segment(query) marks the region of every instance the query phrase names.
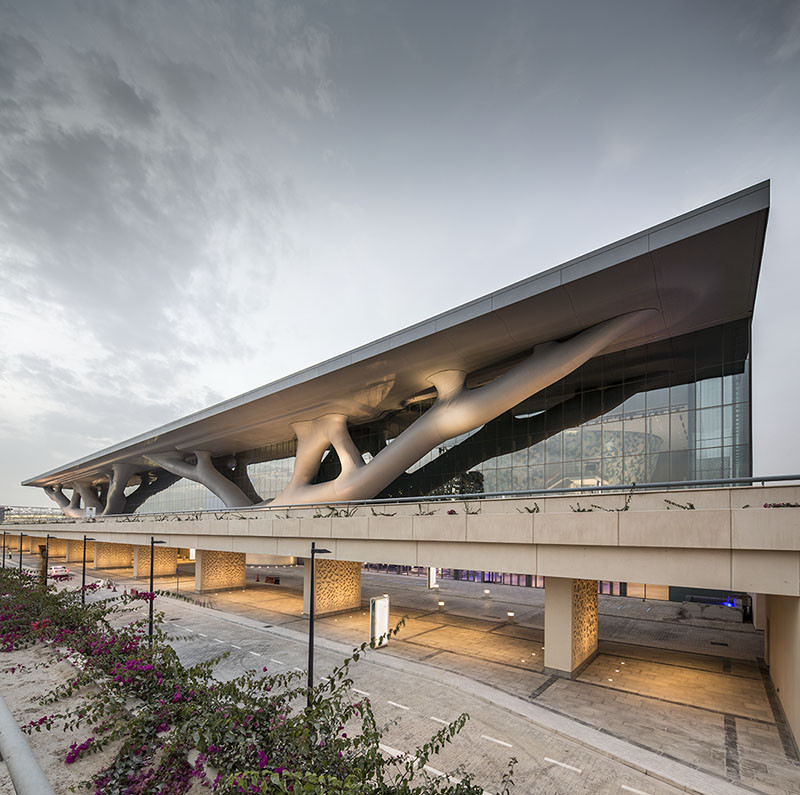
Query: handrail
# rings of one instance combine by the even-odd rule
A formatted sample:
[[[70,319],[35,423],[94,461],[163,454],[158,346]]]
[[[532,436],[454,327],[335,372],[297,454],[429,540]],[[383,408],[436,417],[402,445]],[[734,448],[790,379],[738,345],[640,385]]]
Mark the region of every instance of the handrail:
[[[319,503],[275,504],[208,509],[141,512],[130,514],[111,514],[97,517],[88,521],[101,522],[106,518],[137,522],[141,516],[142,521],[151,520],[153,516],[219,514],[258,511],[285,510],[340,506],[377,506],[403,503],[460,502],[482,499],[530,498],[535,497],[542,498],[554,496],[578,496],[605,492],[632,493],[660,490],[672,491],[691,487],[736,486],[796,481],[800,484],[800,474],[695,480],[691,481],[669,481],[612,485],[584,486],[569,488],[525,490],[460,494],[432,495],[421,497],[400,497],[373,499],[332,501]],[[87,520],[65,517],[52,517],[63,522],[81,522]]]
[[[4,700],[0,694],[0,753],[6,765],[17,795],[55,795],[53,788],[42,770],[25,737]]]

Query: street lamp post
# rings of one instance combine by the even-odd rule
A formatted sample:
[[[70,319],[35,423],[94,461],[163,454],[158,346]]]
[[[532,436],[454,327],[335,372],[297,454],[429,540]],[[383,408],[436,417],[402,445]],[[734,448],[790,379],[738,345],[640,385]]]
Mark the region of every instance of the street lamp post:
[[[154,545],[159,544],[165,544],[166,542],[162,540],[156,540],[151,535],[150,548],[150,575],[149,588],[150,592],[149,607],[149,623],[148,634],[149,642],[152,646],[153,638],[154,604]]]
[[[82,607],[85,607],[85,596],[86,574],[86,547],[87,541],[94,541],[94,538],[83,535],[83,550],[81,595],[82,599]]]
[[[315,609],[315,555],[319,553],[324,554],[329,554],[331,550],[323,549],[317,549],[315,542],[311,542],[310,584],[309,605],[309,635],[308,658],[308,678],[307,705],[310,710],[312,702],[314,655],[314,631]]]
[[[20,575],[22,572],[22,539],[26,534],[20,532],[19,551],[19,569]]]
[[[2,555],[3,556],[2,561],[2,568],[5,569],[6,555],[6,535],[7,531],[3,531]]]
[[[49,539],[54,537],[47,533],[46,538],[45,550],[44,565],[44,587],[47,587],[48,572],[49,558]]]

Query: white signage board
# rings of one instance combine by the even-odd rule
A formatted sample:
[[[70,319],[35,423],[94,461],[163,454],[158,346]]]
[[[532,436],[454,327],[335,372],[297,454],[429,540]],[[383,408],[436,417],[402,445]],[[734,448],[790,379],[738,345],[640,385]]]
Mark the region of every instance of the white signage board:
[[[428,567],[428,588],[431,589],[435,587],[437,580],[437,569],[434,567]]]
[[[96,517],[96,507],[88,507],[88,505],[85,509],[85,519],[92,519]]]
[[[389,596],[381,596],[370,598],[370,643],[376,647],[382,646],[388,644],[389,620]]]

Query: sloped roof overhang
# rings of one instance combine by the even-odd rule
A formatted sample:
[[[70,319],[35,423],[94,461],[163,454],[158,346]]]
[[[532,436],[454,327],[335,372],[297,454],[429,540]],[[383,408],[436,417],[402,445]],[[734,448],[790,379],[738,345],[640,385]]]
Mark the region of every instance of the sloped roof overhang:
[[[532,349],[538,343],[567,337],[608,318],[647,307],[657,310],[646,324],[608,348],[603,354],[665,339],[728,322],[752,317],[769,209],[770,189],[768,180],[680,216],[324,362],[192,414],[24,481],[23,485],[44,486],[103,477],[115,462],[132,462],[147,467],[144,455],[167,451],[204,449],[215,455],[231,454],[294,437],[289,424],[329,413],[344,413],[355,423],[364,422],[401,407],[408,398],[431,389],[426,377],[445,368],[473,373]]]

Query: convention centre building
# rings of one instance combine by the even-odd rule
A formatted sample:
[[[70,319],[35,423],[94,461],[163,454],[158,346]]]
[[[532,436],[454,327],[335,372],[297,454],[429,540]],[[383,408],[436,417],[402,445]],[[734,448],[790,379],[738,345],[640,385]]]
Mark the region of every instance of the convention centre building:
[[[359,598],[361,567],[416,575],[436,569],[439,576],[546,588],[549,614],[567,616],[568,636],[559,649],[551,623],[548,668],[571,676],[592,657],[597,631],[577,632],[578,615],[596,614],[597,592],[680,599],[702,594],[734,599],[749,594],[771,629],[773,674],[796,732],[800,725],[800,689],[795,681],[800,657],[800,549],[787,512],[755,509],[796,496],[796,486],[752,486],[752,322],[769,209],[769,182],[761,183],[314,366],[24,481],[25,485],[43,488],[76,524],[53,525],[52,533],[73,543],[88,510],[98,517],[90,532],[106,552],[114,546],[134,557],[156,531],[175,549],[197,549],[196,590],[237,585],[248,555],[271,555],[275,561],[308,557],[308,541],[318,538],[331,548],[330,583],[342,582],[343,603],[332,596],[331,611]],[[192,521],[166,522],[172,513]]]

